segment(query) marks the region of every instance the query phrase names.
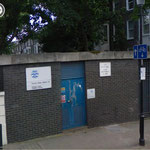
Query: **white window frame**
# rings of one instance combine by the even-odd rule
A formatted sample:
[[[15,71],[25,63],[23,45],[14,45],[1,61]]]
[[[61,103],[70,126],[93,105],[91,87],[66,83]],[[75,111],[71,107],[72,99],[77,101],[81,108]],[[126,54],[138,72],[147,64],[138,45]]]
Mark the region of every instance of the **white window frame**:
[[[143,30],[142,33],[143,31],[142,35],[145,36],[150,35],[150,10],[148,10],[148,14],[145,16],[146,18],[146,16],[149,17],[149,20],[147,24],[149,25],[149,33],[144,33],[144,18],[144,16],[142,20],[143,28],[142,26]]]
[[[127,23],[127,40],[133,40],[134,39],[134,35],[133,37],[129,37],[129,22],[133,20],[128,20]],[[134,28],[133,29],[134,31]]]
[[[104,43],[107,44],[109,41],[109,24],[104,24],[104,26],[105,26],[107,31],[105,32],[107,32],[106,34],[107,38],[106,36],[106,42],[104,39]]]
[[[117,1],[113,0],[113,11],[117,10],[116,9],[116,2]],[[119,0],[118,1],[119,3]]]
[[[130,8],[129,10],[129,0],[126,0],[126,8],[129,12],[130,11],[134,9],[134,0],[132,0],[133,4],[133,8]]]

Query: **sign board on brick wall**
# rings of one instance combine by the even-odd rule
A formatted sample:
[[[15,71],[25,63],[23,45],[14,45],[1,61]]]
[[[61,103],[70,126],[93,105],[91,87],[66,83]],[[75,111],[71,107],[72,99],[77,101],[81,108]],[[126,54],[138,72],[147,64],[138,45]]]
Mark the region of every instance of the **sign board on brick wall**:
[[[51,68],[50,66],[48,67],[42,67],[30,68],[26,68],[26,83],[27,91],[33,90],[46,89],[50,88],[52,87],[51,74]]]
[[[141,76],[140,74],[141,80],[146,80],[146,68],[145,67],[141,67],[140,70],[140,72]]]
[[[99,64],[100,70],[100,77],[104,77],[111,76],[111,62],[100,62],[100,66]]]
[[[92,89],[87,89],[87,99],[94,99],[95,97],[95,89],[94,88]]]

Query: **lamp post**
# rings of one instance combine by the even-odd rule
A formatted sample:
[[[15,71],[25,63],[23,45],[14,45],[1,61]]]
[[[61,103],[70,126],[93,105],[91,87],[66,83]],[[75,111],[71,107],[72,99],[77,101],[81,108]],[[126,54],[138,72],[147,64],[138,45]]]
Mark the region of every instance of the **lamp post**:
[[[140,132],[139,145],[143,146],[145,145],[144,132],[144,119],[145,115],[144,117],[143,102],[143,82],[140,78],[140,125],[139,130]],[[140,44],[143,44],[142,35],[143,32],[141,31],[143,30],[142,25],[142,8],[145,3],[145,0],[136,0],[137,4],[140,8]],[[143,67],[143,59],[139,60],[139,63],[140,67]],[[140,70],[141,72],[141,69]],[[141,73],[140,74],[141,76]]]

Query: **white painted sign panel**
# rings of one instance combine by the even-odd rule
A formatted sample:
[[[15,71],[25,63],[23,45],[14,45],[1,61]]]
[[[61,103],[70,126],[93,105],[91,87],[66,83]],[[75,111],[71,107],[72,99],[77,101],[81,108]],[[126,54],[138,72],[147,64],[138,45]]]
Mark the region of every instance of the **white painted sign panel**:
[[[42,67],[30,68],[26,68],[26,83],[27,91],[34,90],[47,89],[52,87],[52,83],[51,79],[52,81],[51,77],[52,79],[51,74],[51,68],[50,66],[48,67]]]
[[[95,97],[95,89],[87,89],[87,99],[94,99]]]
[[[99,64],[100,70],[100,77],[104,77],[111,76],[111,62],[100,62],[100,66]]]
[[[146,80],[146,68],[144,67],[142,67],[140,68],[141,72],[140,70],[141,74],[141,80]]]

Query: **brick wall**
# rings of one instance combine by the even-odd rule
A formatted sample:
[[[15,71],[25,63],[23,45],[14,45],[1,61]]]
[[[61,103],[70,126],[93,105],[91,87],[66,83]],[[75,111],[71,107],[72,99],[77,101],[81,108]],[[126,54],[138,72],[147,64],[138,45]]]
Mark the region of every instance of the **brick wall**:
[[[34,138],[60,133],[62,130],[62,117],[60,98],[60,87],[61,83],[60,70],[60,64],[58,63],[47,63],[45,64],[24,65],[8,66],[4,66],[3,72],[4,76],[4,88],[6,95],[5,99],[6,107],[6,115],[7,129],[8,141],[9,143],[28,140]],[[27,91],[26,88],[26,82],[25,69],[29,67],[39,67],[42,66],[51,66],[52,68],[52,88],[50,89],[39,90],[33,91]]]
[[[0,91],[3,91],[3,68],[4,67],[0,66]]]
[[[7,129],[8,141],[10,143],[19,141],[23,141],[44,136],[56,134],[62,132],[62,109],[60,101],[61,89],[61,72],[60,63],[43,63],[41,64],[19,65],[3,66],[4,88],[5,94],[6,116]],[[86,100],[87,108],[87,117],[88,127],[92,127],[136,120],[138,116],[138,65],[137,61],[133,60],[106,60],[106,62],[111,62],[112,68],[112,77],[99,77],[99,62],[103,61],[85,61],[85,67],[86,89],[95,88],[96,90],[96,98],[94,99]],[[48,89],[32,91],[26,91],[26,82],[25,69],[32,67],[39,67],[42,66],[52,66],[52,88]]]
[[[87,89],[94,88],[96,89],[96,98],[87,100],[87,115],[88,125],[89,127],[93,127],[97,126],[124,122],[136,120],[138,117],[138,84],[138,70],[137,61],[133,60],[114,60],[108,61],[108,60],[105,62],[111,62],[112,68],[112,76],[110,77],[101,77],[100,79],[99,72],[99,62],[101,61],[88,61],[85,63],[86,75],[86,87]]]

